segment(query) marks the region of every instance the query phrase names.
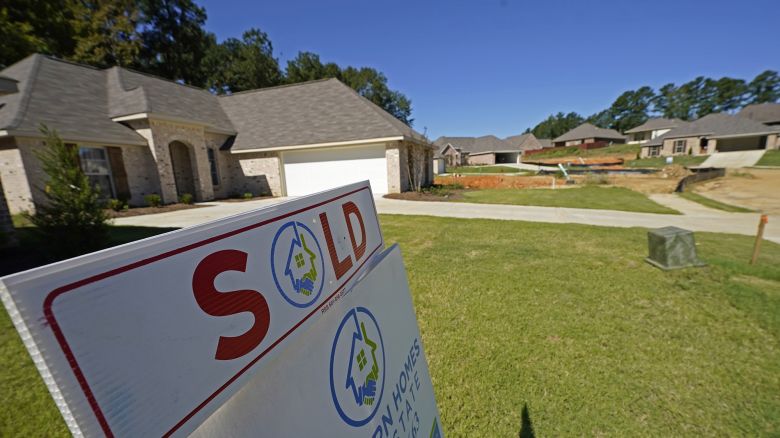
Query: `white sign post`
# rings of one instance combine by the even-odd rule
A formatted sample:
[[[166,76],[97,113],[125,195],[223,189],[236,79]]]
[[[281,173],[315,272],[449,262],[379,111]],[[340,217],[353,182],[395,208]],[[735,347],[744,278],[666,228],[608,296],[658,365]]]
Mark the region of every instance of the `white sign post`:
[[[296,345],[304,332],[307,345],[321,334],[312,327],[332,328],[323,320],[336,318],[339,297],[355,286],[356,278],[384,247],[370,187],[364,182],[76,258],[0,279],[0,296],[74,436],[169,436],[190,434],[261,370],[272,369],[286,382],[287,394],[307,394],[290,367],[273,368],[283,350]],[[378,341],[384,346],[383,372],[397,365],[398,351],[419,348],[419,334],[405,333],[399,339],[393,332],[402,323],[415,330],[414,317],[407,311],[395,322],[387,310],[361,304],[340,326],[336,361],[347,360],[350,335],[369,348]],[[377,404],[376,416],[390,398],[399,375],[385,374],[381,382],[387,393],[378,393],[380,380],[369,369],[344,369],[340,364],[334,382],[340,400],[349,371],[356,407],[345,402],[337,407],[319,406],[342,414],[336,417],[362,425],[377,421],[363,418],[364,406]],[[420,349],[415,370],[432,403],[432,391]],[[292,399],[274,395],[262,403],[273,406]],[[430,423],[436,407],[422,409]],[[279,418],[265,409],[257,418]],[[395,339],[407,342],[414,337],[415,344],[395,345]],[[370,360],[364,355],[359,362],[364,365]],[[382,298],[405,296],[399,292]],[[260,429],[254,435],[265,435]]]

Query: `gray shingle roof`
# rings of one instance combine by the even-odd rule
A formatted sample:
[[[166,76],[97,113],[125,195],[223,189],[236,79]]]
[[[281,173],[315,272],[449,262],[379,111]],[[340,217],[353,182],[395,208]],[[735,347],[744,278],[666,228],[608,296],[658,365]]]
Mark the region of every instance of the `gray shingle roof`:
[[[745,106],[737,115],[743,117],[753,120],[757,122],[771,124],[776,123],[780,123],[780,104],[776,103],[765,103],[761,104],[753,104]]]
[[[584,123],[554,139],[553,141],[557,142],[574,140],[592,138],[601,138],[624,141],[625,137],[617,131],[610,129],[599,128],[589,123]]]
[[[219,97],[218,101],[232,122],[238,133],[231,149],[240,151],[302,145],[403,136],[408,139],[422,141],[423,137],[411,128],[363,97],[336,79],[327,79],[298,84],[261,89]]]
[[[503,140],[506,142],[522,151],[528,150],[532,150],[541,149],[543,146],[541,142],[531,133],[526,133],[524,134],[507,137]]]
[[[537,139],[543,149],[544,148],[552,147],[553,143],[552,144],[552,139]]]
[[[8,94],[9,93],[14,93],[18,91],[17,84],[17,80],[4,76],[0,76],[0,95]]]
[[[624,132],[627,134],[643,132],[656,130],[663,129],[669,129],[677,127],[687,122],[674,118],[670,119],[664,118],[651,118],[644,123],[640,125]]]
[[[496,152],[519,152],[519,148],[492,135],[488,135],[480,137],[447,137],[443,136],[438,138],[433,144],[440,148],[440,153],[447,144],[451,145],[462,152],[467,152],[472,155]]]
[[[145,140],[133,130],[111,120],[108,116],[108,98],[105,85],[105,72],[100,70],[59,60],[41,55],[32,55],[4,70],[1,74],[18,81],[18,92],[0,97],[0,129],[12,131],[18,135],[40,136],[39,128],[40,124],[46,124],[49,128],[56,129],[63,139],[72,140],[93,140],[121,144],[147,144]]]
[[[231,133],[235,132],[233,125],[219,104],[217,96],[203,89],[181,84],[153,76],[117,67],[106,70],[109,99],[109,117],[117,117],[140,113],[149,113],[197,122],[215,130]]]
[[[774,127],[763,124],[747,118],[725,113],[713,113],[669,131],[663,135],[642,145],[644,147],[662,145],[665,139],[705,136],[716,138],[721,137],[731,137],[749,135],[753,134],[758,135],[762,135],[780,132],[780,127]]]

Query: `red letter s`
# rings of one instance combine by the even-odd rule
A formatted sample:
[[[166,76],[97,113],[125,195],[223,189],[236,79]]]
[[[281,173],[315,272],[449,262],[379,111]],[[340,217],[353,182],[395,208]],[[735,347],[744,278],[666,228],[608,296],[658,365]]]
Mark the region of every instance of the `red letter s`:
[[[195,299],[203,311],[212,316],[227,316],[249,311],[254,315],[255,321],[252,327],[244,334],[233,337],[220,336],[216,352],[215,359],[220,360],[230,360],[244,356],[260,344],[267,333],[270,323],[270,311],[266,300],[261,293],[251,290],[243,290],[228,292],[218,292],[214,286],[214,280],[221,272],[232,271],[246,272],[247,253],[236,250],[222,250],[205,257],[198,265],[193,275],[192,284]]]

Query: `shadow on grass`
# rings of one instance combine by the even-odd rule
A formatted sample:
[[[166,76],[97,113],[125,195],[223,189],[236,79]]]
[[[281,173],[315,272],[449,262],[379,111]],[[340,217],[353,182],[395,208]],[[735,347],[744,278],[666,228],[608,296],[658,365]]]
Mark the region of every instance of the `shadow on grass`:
[[[62,260],[50,256],[43,248],[31,227],[18,227],[16,231],[16,236],[19,243],[18,246],[0,249],[0,276],[6,275],[30,269]],[[109,226],[109,238],[105,249],[115,246],[146,238],[176,230],[178,228],[165,228],[130,226]]]
[[[524,404],[521,415],[521,427],[519,433],[519,438],[535,438],[535,433],[528,409],[527,404]]]

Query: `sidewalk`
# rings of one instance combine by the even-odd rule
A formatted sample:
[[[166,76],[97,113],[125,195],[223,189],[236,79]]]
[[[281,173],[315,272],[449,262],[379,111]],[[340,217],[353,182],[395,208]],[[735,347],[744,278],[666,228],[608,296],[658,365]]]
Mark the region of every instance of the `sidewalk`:
[[[653,200],[685,214],[681,215],[638,213],[605,210],[485,204],[412,201],[395,200],[377,197],[375,201],[379,214],[420,215],[463,218],[477,218],[555,223],[572,223],[604,226],[657,228],[665,226],[675,226],[695,231],[699,231],[755,235],[760,215],[756,213],[729,213],[707,208],[672,195],[652,195]],[[207,208],[192,209],[158,214],[115,219],[115,225],[126,225],[156,227],[187,227],[267,206],[283,201],[285,197],[242,202],[213,202],[203,203]],[[765,238],[780,244],[780,218],[771,217],[765,232]]]

